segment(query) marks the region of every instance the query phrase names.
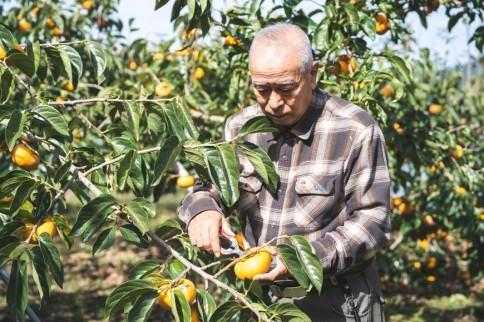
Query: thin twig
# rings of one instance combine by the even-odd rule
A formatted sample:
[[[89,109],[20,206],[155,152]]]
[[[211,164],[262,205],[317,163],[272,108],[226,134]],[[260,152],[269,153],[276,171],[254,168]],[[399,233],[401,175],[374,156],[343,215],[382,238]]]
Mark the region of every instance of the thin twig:
[[[122,160],[125,156],[125,154],[122,154],[122,155],[93,167],[90,169],[84,172],[83,175],[86,176],[93,172],[106,166],[117,162]],[[149,153],[160,150],[160,147],[152,147],[154,148],[149,148],[142,150],[138,151],[137,154],[144,154]]]
[[[104,140],[110,144],[112,143],[112,141],[109,137],[105,135],[103,131],[102,131],[91,122],[88,118],[81,114],[78,114],[78,115],[88,129],[92,129],[104,138]]]
[[[58,46],[67,45],[80,44],[87,43],[90,41],[88,40],[80,40],[80,41],[62,42],[52,43],[40,44],[40,47],[45,47]]]
[[[179,276],[178,276],[170,282],[169,287],[171,288],[178,283],[181,279],[185,277],[185,276],[191,269],[192,268],[188,267],[186,269],[179,274]]]

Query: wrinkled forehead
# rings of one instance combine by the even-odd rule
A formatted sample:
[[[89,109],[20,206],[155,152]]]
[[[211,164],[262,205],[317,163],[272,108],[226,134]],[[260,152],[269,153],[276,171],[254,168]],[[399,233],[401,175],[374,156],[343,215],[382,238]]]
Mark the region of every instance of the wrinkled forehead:
[[[301,78],[301,62],[298,56],[291,50],[278,49],[273,47],[268,47],[258,46],[254,51],[250,63],[250,74],[253,83],[279,83],[277,84],[296,82]]]

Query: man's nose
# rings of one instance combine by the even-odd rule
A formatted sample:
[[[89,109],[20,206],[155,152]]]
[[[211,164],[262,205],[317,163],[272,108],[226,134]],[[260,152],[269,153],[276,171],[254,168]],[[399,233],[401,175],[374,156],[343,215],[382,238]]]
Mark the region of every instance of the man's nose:
[[[283,104],[284,103],[282,98],[276,91],[272,90],[269,99],[269,103],[268,101],[269,107],[273,110],[275,110],[281,107]]]

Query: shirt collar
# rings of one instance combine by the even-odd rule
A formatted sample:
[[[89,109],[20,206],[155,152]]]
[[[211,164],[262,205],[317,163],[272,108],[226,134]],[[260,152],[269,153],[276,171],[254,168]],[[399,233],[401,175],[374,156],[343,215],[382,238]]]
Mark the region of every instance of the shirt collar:
[[[327,99],[326,94],[317,88],[313,90],[312,97],[308,109],[299,121],[289,128],[290,132],[302,140],[307,140],[311,135],[322,110],[323,109]]]

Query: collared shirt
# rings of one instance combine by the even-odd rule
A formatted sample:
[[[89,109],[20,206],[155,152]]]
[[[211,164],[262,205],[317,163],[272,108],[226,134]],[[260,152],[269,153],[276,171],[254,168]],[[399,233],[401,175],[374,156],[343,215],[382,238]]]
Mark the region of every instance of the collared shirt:
[[[388,241],[390,232],[389,203],[390,186],[386,150],[383,134],[374,120],[362,109],[352,103],[319,90],[314,90],[310,106],[301,119],[287,131],[280,133],[258,133],[247,135],[243,139],[257,145],[268,153],[280,177],[280,184],[275,195],[266,189],[254,168],[245,157],[240,156],[241,173],[240,180],[241,195],[236,207],[244,227],[244,234],[250,245],[260,245],[276,236],[302,234],[311,242],[327,273],[341,272],[373,257],[378,249]],[[226,211],[215,188],[197,185],[194,190],[185,197],[178,209],[178,216],[187,223],[195,216],[205,210]],[[224,137],[227,141],[236,136],[243,124],[253,117],[263,114],[259,105],[253,105],[242,110],[228,119],[226,123]]]

